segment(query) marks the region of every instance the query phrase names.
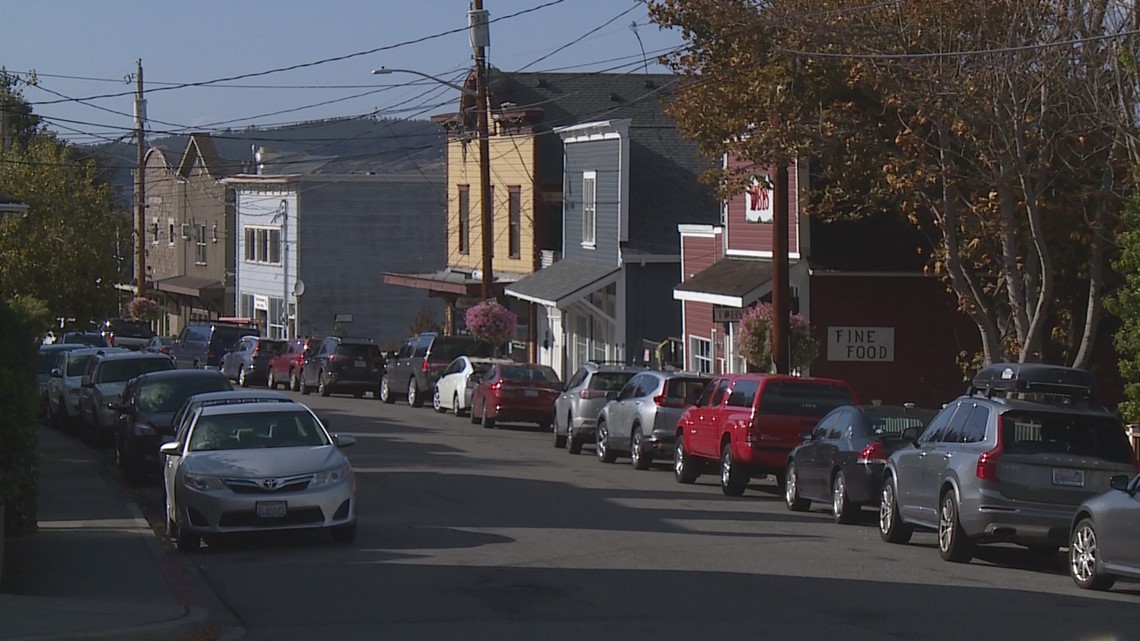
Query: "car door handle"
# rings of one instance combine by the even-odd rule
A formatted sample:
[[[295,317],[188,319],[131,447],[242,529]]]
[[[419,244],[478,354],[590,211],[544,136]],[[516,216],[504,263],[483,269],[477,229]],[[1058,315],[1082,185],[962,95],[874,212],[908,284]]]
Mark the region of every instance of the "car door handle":
[[[930,453],[926,451],[922,451],[919,453],[919,457],[922,458],[926,457],[926,456]]]

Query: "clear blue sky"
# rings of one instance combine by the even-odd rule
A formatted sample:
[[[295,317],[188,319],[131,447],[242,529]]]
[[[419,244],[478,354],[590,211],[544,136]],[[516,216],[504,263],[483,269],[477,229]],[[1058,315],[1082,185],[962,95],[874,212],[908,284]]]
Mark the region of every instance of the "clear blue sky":
[[[50,128],[79,143],[120,138],[131,128],[132,96],[124,95],[79,102],[71,100],[133,91],[134,83],[125,81],[142,58],[148,102],[149,134],[197,129],[239,128],[372,113],[389,117],[416,118],[454,110],[458,92],[408,74],[377,76],[369,74],[375,67],[409,68],[457,82],[473,61],[465,26],[468,0],[308,0],[170,2],[161,0],[0,0],[0,65],[11,73],[37,72],[39,86],[21,89],[36,113],[48,119]],[[491,16],[489,62],[504,70],[642,72],[642,44],[652,72],[666,71],[654,63],[655,54],[684,45],[680,35],[649,22],[645,4],[631,0],[483,0]],[[348,56],[341,60],[207,86],[158,90],[172,85],[208,81]]]

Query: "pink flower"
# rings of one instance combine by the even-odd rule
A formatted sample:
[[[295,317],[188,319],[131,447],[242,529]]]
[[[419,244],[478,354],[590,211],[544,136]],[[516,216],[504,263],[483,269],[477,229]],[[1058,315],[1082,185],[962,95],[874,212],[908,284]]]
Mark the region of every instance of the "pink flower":
[[[766,369],[771,365],[773,357],[772,353],[773,313],[772,306],[767,303],[758,303],[746,311],[740,322],[738,342],[738,352],[753,366]],[[810,324],[801,315],[793,313],[789,317],[790,333],[790,360],[793,369],[801,369],[809,365],[815,358],[819,348],[818,343],[812,334]]]
[[[488,299],[468,309],[465,314],[465,322],[468,329],[474,337],[488,343],[497,349],[504,344],[513,339],[517,332],[517,315],[507,308],[502,306],[495,299]]]

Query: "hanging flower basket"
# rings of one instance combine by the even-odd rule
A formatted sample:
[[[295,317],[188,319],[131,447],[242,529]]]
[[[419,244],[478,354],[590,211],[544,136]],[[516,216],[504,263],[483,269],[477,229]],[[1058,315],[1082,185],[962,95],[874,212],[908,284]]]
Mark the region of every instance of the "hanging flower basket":
[[[517,315],[493,299],[489,299],[467,309],[464,317],[467,328],[475,338],[490,344],[497,354],[501,347],[515,337],[518,325]]]
[[[159,308],[158,304],[155,300],[144,297],[135,297],[128,302],[127,309],[127,313],[130,318],[135,320],[150,321],[157,320],[159,313]]]
[[[772,307],[769,303],[758,303],[746,311],[740,322],[739,345],[739,353],[753,366],[765,371],[773,371],[772,339],[774,318]],[[819,345],[812,334],[810,325],[801,315],[793,313],[790,317],[790,365],[793,370],[799,370],[809,366],[818,354]]]

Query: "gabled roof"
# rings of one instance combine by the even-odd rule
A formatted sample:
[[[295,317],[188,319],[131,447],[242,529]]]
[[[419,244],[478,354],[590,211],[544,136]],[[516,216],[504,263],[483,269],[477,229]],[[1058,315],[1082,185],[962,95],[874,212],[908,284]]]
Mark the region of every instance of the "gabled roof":
[[[213,140],[208,133],[191,133],[177,171],[184,176],[189,176],[196,160],[200,160],[210,176],[216,179],[222,178],[232,173],[237,169],[232,162],[225,161],[219,155]]]

